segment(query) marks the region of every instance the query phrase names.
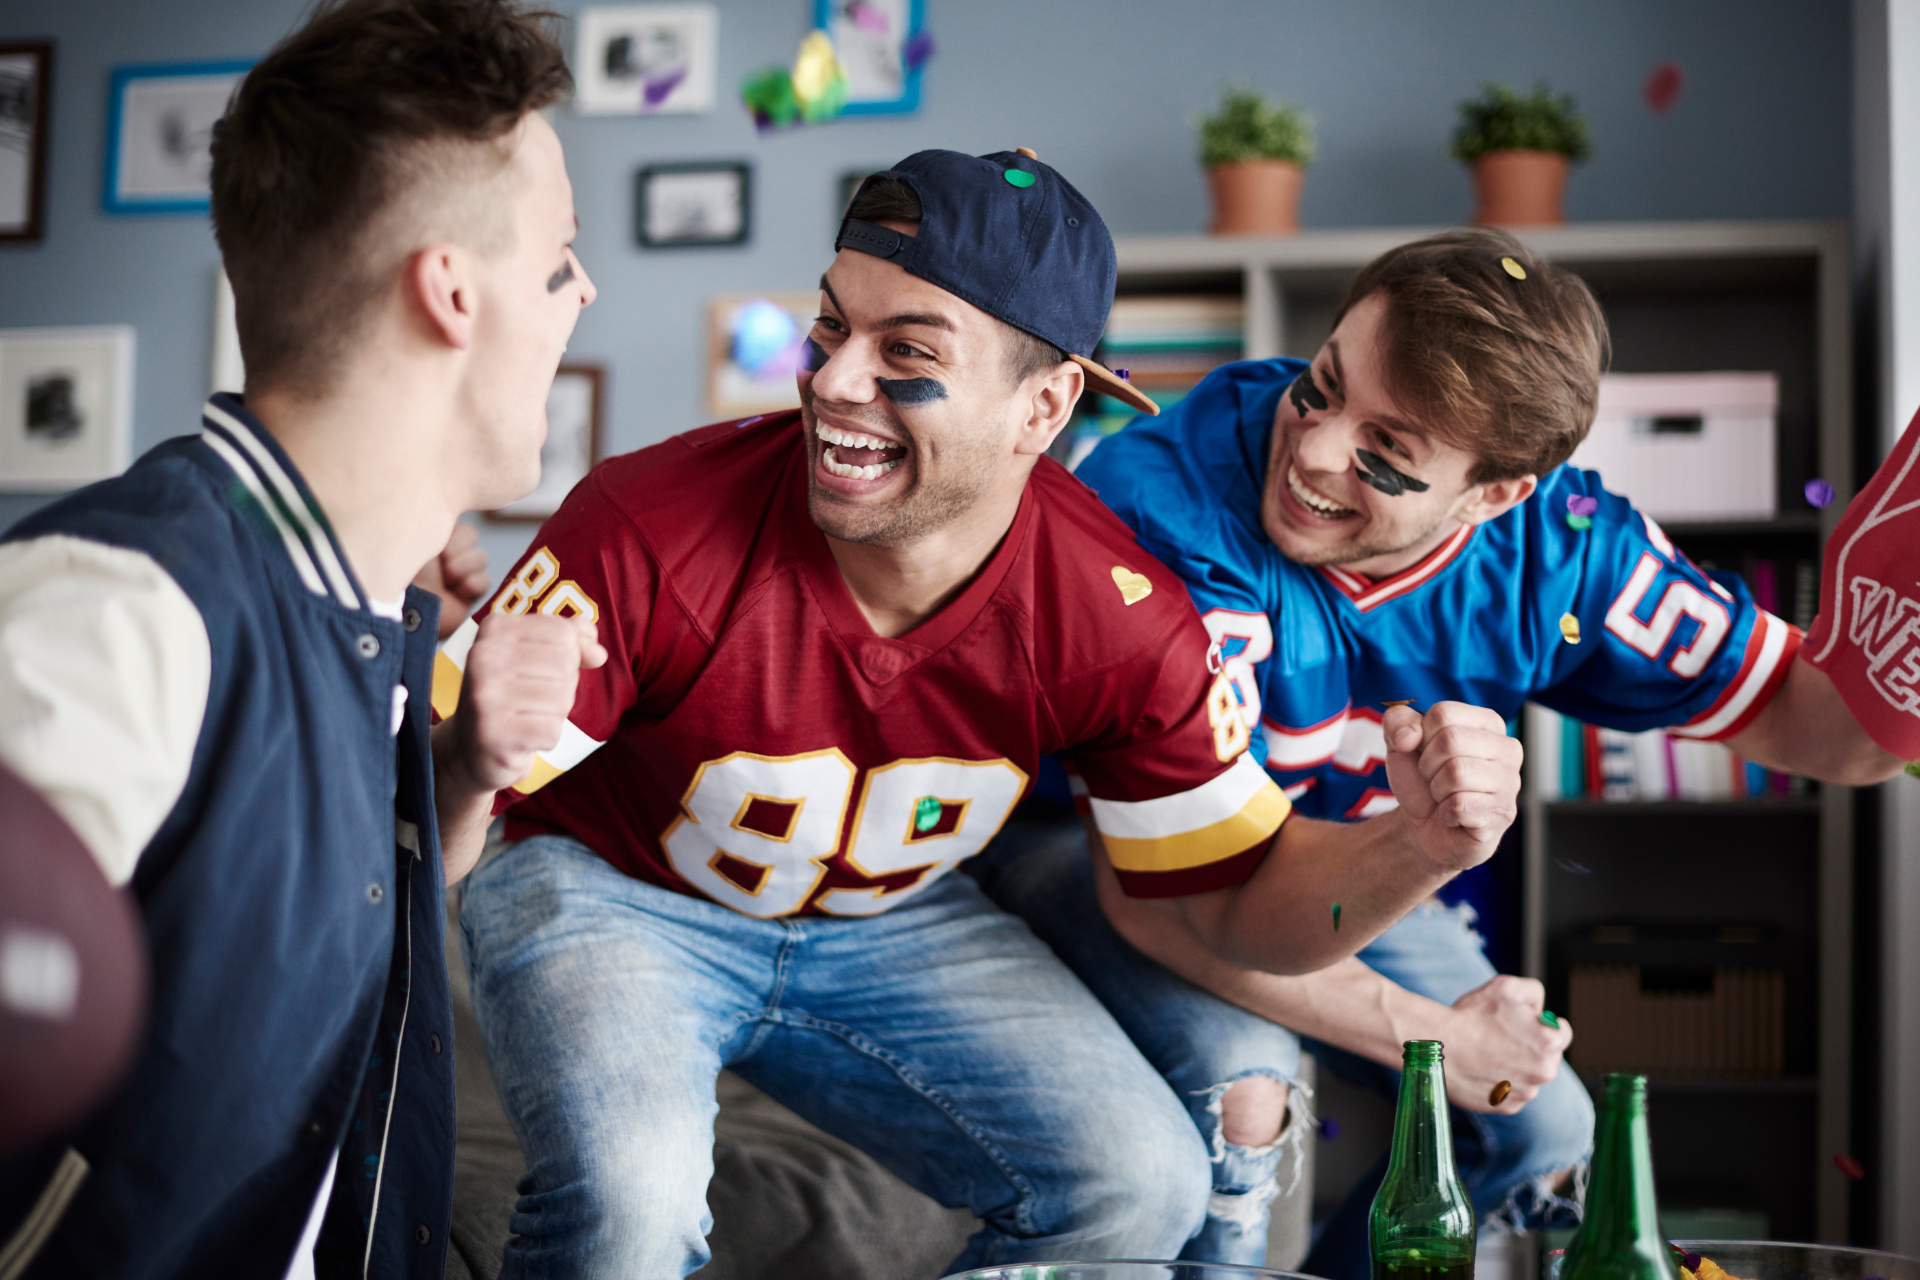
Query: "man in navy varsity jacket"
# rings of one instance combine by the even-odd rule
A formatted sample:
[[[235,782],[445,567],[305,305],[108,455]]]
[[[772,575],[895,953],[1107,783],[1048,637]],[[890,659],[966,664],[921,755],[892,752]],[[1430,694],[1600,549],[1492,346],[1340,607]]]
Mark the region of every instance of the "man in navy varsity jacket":
[[[442,952],[443,888],[468,868],[442,865],[434,772],[460,790],[509,784],[557,742],[580,664],[604,660],[587,622],[544,616],[492,618],[469,661],[458,736],[429,728],[437,598],[406,583],[445,542],[461,510],[494,507],[526,493],[537,480],[546,391],[579,312],[595,294],[569,247],[577,226],[558,138],[537,112],[571,87],[562,54],[540,23],[502,0],[347,0],[324,9],[251,71],[215,132],[212,207],[248,370],[247,397],[214,396],[194,434],[167,440],[118,478],[81,491],[29,517],[0,540],[0,759],[40,788],[144,913],[154,975],[148,1024],[127,1080],[97,1113],[42,1147],[0,1162],[0,1275],[38,1277],[442,1276],[450,1211],[454,1116],[450,1007]]]

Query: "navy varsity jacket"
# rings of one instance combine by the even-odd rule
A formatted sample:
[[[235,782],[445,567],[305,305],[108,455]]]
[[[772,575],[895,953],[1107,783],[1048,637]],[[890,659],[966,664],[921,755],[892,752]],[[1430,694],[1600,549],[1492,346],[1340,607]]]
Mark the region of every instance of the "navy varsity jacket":
[[[29,1277],[283,1277],[336,1150],[338,1167],[315,1255],[320,1275],[442,1280],[450,1215],[454,1134],[451,1009],[443,955],[443,873],[433,807],[428,727],[438,599],[410,588],[402,622],[376,615],[289,457],[233,396],[210,400],[199,435],[163,442],[121,476],[69,495],[8,531],[5,542],[61,536],[145,554],[179,585],[204,623],[211,660],[207,699],[184,788],[134,865],[132,882],[150,941],[153,986],[147,1026],[127,1079],[95,1115],[45,1147],[0,1163],[0,1244],[10,1240]]]

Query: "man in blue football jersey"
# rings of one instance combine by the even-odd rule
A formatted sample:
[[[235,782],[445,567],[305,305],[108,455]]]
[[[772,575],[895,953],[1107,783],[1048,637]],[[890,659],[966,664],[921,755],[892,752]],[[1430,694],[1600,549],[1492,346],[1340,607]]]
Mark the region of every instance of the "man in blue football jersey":
[[[1588,473],[1563,466],[1591,425],[1608,341],[1602,312],[1582,282],[1493,230],[1461,230],[1398,248],[1362,270],[1316,359],[1251,361],[1219,368],[1173,409],[1102,442],[1077,471],[1156,556],[1181,574],[1217,645],[1259,756],[1302,813],[1357,820],[1391,807],[1380,724],[1384,705],[1459,700],[1515,717],[1528,698],[1592,724],[1720,741],[1761,764],[1847,784],[1880,781],[1899,767],[1857,727],[1825,676],[1796,658],[1800,632],[1757,607],[1738,578],[1703,574],[1645,517]],[[1302,978],[1255,974],[1182,947],[1178,931],[1130,922],[1125,945],[1095,905],[1111,874],[1080,857],[1077,827],[1027,823],[979,873],[995,898],[1028,921],[1098,994],[1185,1099],[1214,1154],[1214,1194],[1207,1224],[1184,1258],[1259,1263],[1283,1144],[1305,1136],[1286,1112],[1303,1036],[1331,1069],[1391,1091],[1404,1039],[1443,1039],[1461,1171],[1480,1211],[1513,1226],[1567,1220],[1574,1208],[1573,1173],[1591,1149],[1592,1103],[1561,1055],[1573,1031],[1544,1012],[1539,982],[1494,973],[1464,911],[1430,901],[1347,962]],[[1335,1279],[1367,1275],[1366,1214],[1385,1162],[1350,1193],[1302,1268]]]

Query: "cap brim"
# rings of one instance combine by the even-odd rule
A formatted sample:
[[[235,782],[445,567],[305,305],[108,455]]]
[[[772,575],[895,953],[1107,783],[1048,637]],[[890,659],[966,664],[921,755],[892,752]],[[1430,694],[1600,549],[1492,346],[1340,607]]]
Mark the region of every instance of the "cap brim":
[[[1090,359],[1076,354],[1069,354],[1068,358],[1082,367],[1087,377],[1089,390],[1121,400],[1140,412],[1150,416],[1157,416],[1160,411],[1159,406],[1143,392],[1105,367]]]

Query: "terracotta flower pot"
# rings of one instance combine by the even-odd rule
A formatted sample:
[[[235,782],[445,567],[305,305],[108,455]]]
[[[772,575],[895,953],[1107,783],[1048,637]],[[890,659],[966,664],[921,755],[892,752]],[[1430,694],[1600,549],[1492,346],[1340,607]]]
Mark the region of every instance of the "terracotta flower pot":
[[[1298,211],[1304,174],[1299,165],[1283,160],[1252,160],[1212,166],[1207,172],[1215,214],[1209,232],[1216,235],[1294,235],[1300,231]]]
[[[1556,152],[1521,149],[1492,151],[1476,160],[1471,168],[1479,207],[1473,219],[1478,224],[1507,225],[1564,224],[1565,220],[1562,203],[1569,167],[1568,158]]]

